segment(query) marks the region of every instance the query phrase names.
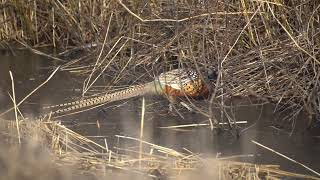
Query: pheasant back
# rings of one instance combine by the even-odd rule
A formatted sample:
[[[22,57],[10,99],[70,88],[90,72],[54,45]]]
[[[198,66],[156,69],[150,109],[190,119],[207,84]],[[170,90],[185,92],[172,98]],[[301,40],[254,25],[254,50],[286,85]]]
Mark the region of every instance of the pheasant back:
[[[192,97],[207,96],[209,92],[209,90],[206,84],[201,78],[197,71],[196,71],[192,69],[174,69],[176,70],[169,71],[165,73],[159,74],[161,75],[157,78],[160,84],[163,88],[163,93],[169,96],[178,97],[187,96]]]

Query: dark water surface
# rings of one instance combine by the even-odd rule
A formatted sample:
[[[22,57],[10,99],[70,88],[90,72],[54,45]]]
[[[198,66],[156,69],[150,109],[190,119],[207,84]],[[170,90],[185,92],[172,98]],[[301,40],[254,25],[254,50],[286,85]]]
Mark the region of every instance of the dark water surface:
[[[153,98],[148,97],[146,101],[145,134],[145,140],[159,145],[175,149],[183,152],[185,148],[195,153],[201,153],[207,156],[215,156],[219,155],[220,157],[240,155],[254,155],[246,158],[237,158],[245,161],[266,164],[275,164],[280,165],[282,169],[302,173],[313,174],[300,166],[289,161],[252,143],[251,140],[254,140],[302,163],[320,172],[320,146],[319,129],[312,132],[306,131],[304,126],[305,116],[300,115],[297,121],[296,127],[292,134],[289,130],[273,128],[278,126],[277,117],[273,112],[273,105],[269,104],[265,105],[257,105],[253,104],[247,99],[236,99],[231,102],[234,104],[234,116],[237,121],[248,121],[248,124],[240,125],[242,130],[239,140],[228,132],[223,132],[218,135],[212,134],[208,128],[203,127],[187,129],[183,131],[177,131],[170,129],[161,129],[158,127],[165,126],[178,125],[204,122],[208,119],[199,113],[192,113],[185,110],[181,110],[181,114],[185,117],[183,119],[175,113],[168,113],[167,101],[161,98]],[[72,116],[62,118],[63,122],[72,129],[84,135],[89,137],[104,145],[104,138],[98,138],[102,136],[107,139],[109,147],[113,147],[118,145],[116,135],[124,135],[132,137],[139,137],[141,110],[141,98],[134,98],[126,101],[116,102],[87,112]],[[8,93],[11,92],[11,83],[9,75],[9,69],[13,72],[16,88],[16,94],[18,101],[25,96],[47,78],[51,72],[54,64],[51,60],[23,51],[18,51],[15,56],[9,53],[0,53],[0,113],[12,106]],[[82,81],[75,77],[65,72],[57,72],[56,76],[47,84],[38,91],[23,104],[20,109],[26,117],[38,116],[42,111],[42,106],[61,103],[80,97],[81,93]],[[202,107],[207,107],[207,102],[201,100],[199,103]],[[98,120],[100,128],[95,124]]]

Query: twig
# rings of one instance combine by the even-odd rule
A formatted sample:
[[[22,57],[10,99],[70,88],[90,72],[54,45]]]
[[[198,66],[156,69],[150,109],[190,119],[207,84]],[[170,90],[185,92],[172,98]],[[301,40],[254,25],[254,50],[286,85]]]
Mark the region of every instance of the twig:
[[[89,85],[86,86],[91,87],[97,80],[102,74],[109,66],[117,56],[125,45],[126,45],[129,40],[130,39],[126,39],[126,40],[118,50],[116,53],[104,67],[94,80],[93,79],[92,83]],[[109,52],[105,57],[100,63],[101,66],[102,64],[105,60],[106,60],[108,56],[112,51],[118,43],[123,37],[124,36],[120,37],[116,43],[114,45]]]
[[[293,162],[303,167],[317,175],[320,176],[320,172],[319,174],[318,172],[303,164],[299,162],[284,155],[274,150],[259,143],[253,140],[250,141],[253,142],[255,144],[268,150],[275,153],[276,154],[285,158],[292,162]]]
[[[318,59],[303,48],[300,46],[290,33],[279,20],[275,15],[274,12],[270,6],[268,2],[267,4],[269,9],[272,15],[275,19],[277,22],[287,34],[289,37],[294,43],[298,49],[299,49],[306,54],[317,63],[320,64],[320,61]],[[306,66],[310,60],[309,58],[305,63]]]
[[[139,169],[141,169],[141,163],[143,146],[142,139],[143,141],[143,132],[144,124],[145,108],[145,99],[146,98],[142,97],[142,107],[141,118],[140,133],[140,139],[141,141],[139,143],[139,160],[140,158],[139,163]]]
[[[16,102],[15,93],[14,81],[13,76],[11,71],[9,71],[10,76],[11,80],[12,90],[13,101],[15,113],[16,125],[18,136],[18,140],[19,144],[21,144],[21,140],[19,128],[19,123],[17,111],[17,106]]]
[[[164,153],[177,157],[183,157],[185,156],[181,153],[172,149],[161,146],[141,140],[137,138],[125,136],[120,135],[116,135],[116,137],[121,138],[133,140],[138,141],[140,141],[145,144],[149,145],[154,148],[155,148]]]
[[[36,88],[32,91],[17,104],[17,107],[20,105],[29,97],[35,92],[49,81],[58,70],[60,67],[59,65],[48,78]],[[11,111],[14,107],[11,108],[4,112],[0,114],[0,116],[1,116]]]
[[[259,5],[257,9],[248,21],[247,23],[242,29],[234,43],[229,49],[229,50],[221,62],[221,67],[224,64],[227,58],[237,43],[247,27],[249,26],[252,20],[259,11],[261,6],[263,5]]]
[[[210,124],[206,123],[201,123],[197,124],[193,124],[179,125],[172,126],[158,127],[164,129],[179,128],[194,127],[210,126],[211,128],[211,124],[209,123]],[[246,121],[238,121],[236,122],[231,124],[245,124],[248,122]],[[230,123],[219,123],[219,125],[227,125]]]
[[[15,39],[16,41],[28,49],[34,53],[39,55],[42,56],[55,60],[61,62],[66,62],[66,61],[57,57],[52,56],[44,53],[40,51],[33,48],[27,44],[23,42],[18,40],[19,39]]]
[[[142,22],[181,22],[190,20],[202,17],[206,17],[212,15],[237,15],[244,14],[244,12],[218,12],[208,13],[198,15],[186,18],[176,20],[174,19],[144,19],[139,16],[133,12],[124,4],[123,4],[121,0],[118,0],[118,3],[127,11],[132,15]],[[254,13],[252,12],[245,12],[246,13]]]
[[[113,15],[113,13],[111,13],[109,20],[108,27],[107,25],[107,30],[105,36],[101,49],[96,61],[95,65],[93,67],[92,71],[89,76],[87,80],[87,83],[85,83],[83,91],[83,95],[87,92],[88,88],[89,90],[93,84],[90,84],[90,86],[88,86],[90,82],[91,78],[93,75],[95,71],[101,64],[100,62],[99,64],[99,62],[101,58],[102,53],[106,44],[107,39],[109,32],[111,22]]]

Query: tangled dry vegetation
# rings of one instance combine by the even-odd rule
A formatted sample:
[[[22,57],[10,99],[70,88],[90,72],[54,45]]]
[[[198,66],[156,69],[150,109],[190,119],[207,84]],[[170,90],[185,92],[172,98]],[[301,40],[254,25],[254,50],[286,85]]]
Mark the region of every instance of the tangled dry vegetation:
[[[304,111],[309,114],[310,120],[315,119],[320,112],[320,87],[319,83],[320,73],[319,51],[320,43],[320,16],[320,2],[297,0],[287,1],[279,0],[261,1],[257,0],[203,1],[190,1],[186,0],[168,1],[162,0],[158,1],[106,0],[87,1],[83,0],[69,1],[49,1],[35,0],[31,1],[15,0],[7,0],[0,4],[0,28],[1,46],[6,47],[9,42],[17,42],[28,48],[36,48],[46,46],[57,47],[62,53],[50,57],[64,62],[62,69],[68,71],[87,76],[87,80],[84,84],[84,92],[90,89],[95,80],[103,74],[116,74],[110,84],[114,85],[128,82],[128,78],[132,81],[142,81],[167,69],[182,66],[193,67],[202,72],[212,69],[218,71],[219,76],[213,98],[223,102],[223,97],[242,96],[256,96],[265,101],[277,103],[276,110],[282,113],[292,112],[283,119],[293,123],[298,113]],[[34,52],[45,55],[35,49]]]
[[[131,147],[115,147],[116,152],[109,149],[106,141],[105,146],[100,145],[85,137],[69,129],[57,122],[46,120],[39,120],[35,121],[25,120],[19,122],[19,127],[13,120],[8,120],[0,119],[0,135],[1,139],[0,158],[1,167],[0,168],[1,176],[6,179],[74,179],[75,177],[83,179],[135,179],[168,179],[194,179],[198,178],[227,180],[228,179],[280,179],[284,177],[289,177],[309,179],[319,179],[317,177],[283,171],[276,165],[261,165],[232,161],[228,157],[221,159],[213,159],[204,158],[199,154],[195,154],[191,152],[180,152],[164,147],[130,137],[118,136],[121,141],[134,141]],[[127,176],[120,176],[121,173],[127,173]],[[21,144],[17,140],[21,139]]]
[[[68,0],[64,1],[56,0],[2,0],[0,4],[0,45],[4,48],[11,48],[12,44],[25,47],[37,53],[59,61],[62,70],[87,77],[82,91],[86,93],[103,74],[111,77],[110,85],[128,84],[128,80],[133,81],[144,82],[163,71],[179,67],[192,67],[203,73],[212,68],[218,72],[218,79],[214,86],[213,99],[223,103],[225,97],[240,96],[255,96],[264,101],[277,103],[276,110],[281,113],[291,113],[283,119],[293,123],[299,112],[304,111],[308,113],[311,119],[316,119],[320,112],[320,60],[319,56],[320,40],[320,1],[293,0],[289,1],[277,0],[262,1],[258,0],[238,0],[220,1],[157,0],[144,1],[122,0]],[[77,165],[81,172],[99,176],[106,173],[106,169],[123,170],[146,177],[178,177],[188,172],[196,172],[216,169],[216,173],[207,177],[219,177],[219,179],[277,179],[286,176],[314,179],[318,178],[280,171],[276,165],[257,165],[216,159],[210,163],[206,162],[197,154],[183,153],[128,137],[118,137],[124,141],[137,141],[137,144],[143,144],[143,151],[136,149],[120,149],[122,153],[116,153],[78,134],[56,122],[48,121],[21,121],[17,123],[12,121],[0,120],[1,139],[16,145],[18,137],[24,142],[32,142],[47,149],[50,162],[44,162],[48,167],[51,161],[59,167],[69,165]],[[27,166],[34,167],[38,162],[12,168],[14,159],[7,160],[1,152],[0,163],[10,170],[8,176],[29,177],[29,172],[23,172]],[[56,47],[62,53],[51,55],[43,53],[38,49],[45,46]],[[38,176],[40,180],[49,177]],[[53,170],[52,174],[57,175],[57,170]],[[18,128],[20,132],[16,134]]]

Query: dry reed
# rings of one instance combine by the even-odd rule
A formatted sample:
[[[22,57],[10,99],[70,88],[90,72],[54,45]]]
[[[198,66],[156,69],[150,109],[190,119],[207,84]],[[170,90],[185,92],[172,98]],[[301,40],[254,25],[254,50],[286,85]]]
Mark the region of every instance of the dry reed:
[[[144,1],[118,0],[110,1],[106,0],[88,1],[79,0],[73,1],[33,1],[11,0],[3,1],[0,7],[0,37],[3,46],[7,46],[12,40],[27,47],[35,47],[48,46],[59,47],[63,52],[59,54],[59,58],[69,60],[60,69],[87,76],[83,86],[83,96],[103,74],[112,75],[112,80],[106,86],[122,84],[128,84],[128,80],[138,82],[145,82],[161,72],[171,68],[184,67],[192,67],[202,72],[212,69],[218,70],[219,80],[213,87],[214,91],[211,103],[215,100],[220,100],[222,116],[225,112],[225,98],[236,96],[254,96],[267,102],[272,102],[277,104],[275,111],[281,114],[289,114],[282,118],[294,126],[297,115],[304,110],[309,116],[309,126],[311,121],[319,118],[320,110],[320,76],[319,49],[320,45],[319,26],[320,2],[299,0],[287,1],[257,1],[253,0],[229,1]],[[212,112],[208,109],[210,122],[218,123],[218,117],[213,118]]]
[[[291,177],[313,179],[320,179],[313,176],[293,173],[280,170],[278,165],[262,165],[232,161],[228,160],[234,157],[227,157],[220,159],[203,159],[200,154],[195,154],[189,151],[185,153],[180,152],[131,137],[121,136],[117,136],[123,141],[133,141],[137,144],[133,147],[127,148],[115,147],[120,151],[117,153],[65,127],[58,122],[49,120],[45,121],[37,120],[24,120],[19,123],[22,144],[32,143],[41,149],[41,151],[46,150],[50,153],[45,158],[50,160],[60,167],[68,166],[79,170],[84,174],[95,174],[100,175],[107,170],[113,170],[117,172],[128,172],[142,175],[146,177],[171,178],[176,178],[191,179],[195,176],[201,174],[201,176],[217,179],[246,179],[251,178],[274,179],[278,179],[282,177]],[[18,135],[16,129],[15,121],[0,119],[0,127],[2,140],[6,140],[6,146],[13,146],[18,143],[17,140]],[[143,152],[138,146],[143,143]],[[24,146],[17,146],[18,149]]]

